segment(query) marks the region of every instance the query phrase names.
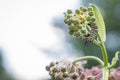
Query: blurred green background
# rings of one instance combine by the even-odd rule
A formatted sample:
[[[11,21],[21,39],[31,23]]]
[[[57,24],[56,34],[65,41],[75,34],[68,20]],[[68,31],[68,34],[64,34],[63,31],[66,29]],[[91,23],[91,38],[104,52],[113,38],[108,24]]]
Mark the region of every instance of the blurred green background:
[[[82,5],[87,6],[88,6],[88,3],[92,3],[97,5],[101,11],[103,15],[105,22],[106,25],[107,39],[105,44],[109,54],[108,53],[109,59],[110,62],[114,55],[114,54],[116,51],[120,51],[120,0],[83,0]],[[55,28],[59,28],[64,31],[65,31],[66,37],[66,42],[67,42],[73,46],[75,50],[76,49],[79,52],[83,51],[84,52],[83,55],[91,55],[96,56],[102,58],[100,49],[93,44],[92,43],[84,44],[80,39],[76,39],[70,36],[67,32],[66,26],[63,21],[63,17],[55,17],[53,21],[53,25],[55,25]],[[0,80],[12,80],[12,79],[9,74],[8,75],[4,68],[2,58],[2,52],[0,49]],[[98,64],[92,61],[89,61],[87,66],[91,67],[89,66],[93,65],[97,65]],[[79,2],[76,8],[80,8],[78,7],[81,6],[81,2],[79,5]],[[118,67],[120,65],[120,61],[118,61],[117,64]],[[72,53],[75,55],[79,55],[81,54]],[[59,27],[56,27],[57,26]]]

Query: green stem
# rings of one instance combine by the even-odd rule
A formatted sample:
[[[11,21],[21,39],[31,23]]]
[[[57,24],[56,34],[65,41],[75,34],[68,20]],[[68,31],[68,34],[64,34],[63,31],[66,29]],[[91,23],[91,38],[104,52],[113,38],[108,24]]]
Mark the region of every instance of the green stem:
[[[98,47],[100,43],[94,39],[93,41],[94,45],[95,43]]]
[[[98,33],[99,41],[100,41],[99,45],[101,49],[103,58],[104,64],[104,66],[108,66],[108,57],[106,49],[104,43],[101,39]]]
[[[93,56],[84,56],[86,57],[82,57],[78,59],[73,61],[72,64],[74,64],[80,61],[85,60],[94,60],[101,64],[101,66],[104,66],[104,64],[102,60],[97,57]]]
[[[102,80],[108,80],[109,73],[108,64],[108,57],[106,49],[103,41],[102,41],[100,36],[99,35],[98,33],[99,42],[100,41],[99,45],[101,49],[104,62],[103,73],[103,75]]]
[[[109,72],[109,71],[108,67],[103,67],[103,71],[102,69],[103,73],[103,75],[102,80],[108,80]]]

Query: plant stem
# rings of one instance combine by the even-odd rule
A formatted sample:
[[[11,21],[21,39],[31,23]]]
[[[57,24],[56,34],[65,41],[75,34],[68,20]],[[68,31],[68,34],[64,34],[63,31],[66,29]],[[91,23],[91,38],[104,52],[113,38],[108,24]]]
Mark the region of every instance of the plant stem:
[[[98,33],[98,36],[100,43],[99,45],[101,49],[104,63],[103,71],[103,75],[102,80],[108,80],[109,73],[108,64],[108,57],[106,49],[104,43],[101,39]]]
[[[109,72],[109,71],[108,67],[103,67],[103,71],[102,69],[103,73],[103,75],[102,80],[108,80]]]
[[[99,45],[99,41],[96,41],[94,38],[93,43],[96,44],[98,47]]]
[[[85,56],[83,57],[82,57],[78,59],[73,61],[72,64],[74,64],[82,60],[94,60],[101,64],[101,66],[104,66],[104,64],[102,60],[97,57],[93,56]]]
[[[108,66],[108,57],[106,49],[104,43],[101,39],[98,33],[99,42],[100,41],[99,45],[101,49],[103,58],[104,64],[104,66]]]

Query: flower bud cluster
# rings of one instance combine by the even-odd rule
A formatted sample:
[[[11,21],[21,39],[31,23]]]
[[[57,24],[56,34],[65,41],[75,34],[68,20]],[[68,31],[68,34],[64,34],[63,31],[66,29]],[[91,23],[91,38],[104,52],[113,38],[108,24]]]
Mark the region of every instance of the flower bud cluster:
[[[96,19],[94,15],[93,9],[91,7],[85,8],[87,7],[80,7],[80,9],[76,9],[75,12],[72,12],[72,10],[68,9],[66,13],[65,11],[65,16],[64,20],[65,24],[67,24],[69,32],[69,34],[75,37],[80,38],[80,37],[87,42],[88,40],[88,42],[93,41],[96,36],[96,35],[98,31],[98,29],[97,31],[98,27],[96,23]],[[91,24],[95,24],[96,25],[91,25]],[[86,38],[89,37],[90,36],[90,38]],[[95,36],[92,36],[93,35]]]
[[[49,71],[49,74],[53,80],[80,80],[80,75],[84,68],[78,64],[74,64],[74,65],[70,63],[72,62],[66,61],[61,61],[59,62],[51,62],[47,67],[46,65],[46,70]]]
[[[79,64],[71,64],[71,62],[67,61],[61,61],[59,62],[51,62],[47,67],[46,65],[46,69],[49,73],[49,74],[53,80],[101,80],[102,76],[102,71],[101,67],[94,67],[90,69],[85,69]]]

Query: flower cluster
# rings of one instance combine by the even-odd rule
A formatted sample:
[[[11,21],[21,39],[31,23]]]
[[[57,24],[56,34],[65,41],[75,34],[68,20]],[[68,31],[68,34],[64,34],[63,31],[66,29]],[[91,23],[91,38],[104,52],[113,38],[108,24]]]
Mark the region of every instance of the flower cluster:
[[[51,62],[47,67],[46,65],[46,70],[49,71],[49,74],[53,80],[101,80],[102,76],[102,69],[99,67],[94,67],[91,69],[85,69],[79,64],[72,64],[71,62],[67,61],[61,61],[59,62]]]
[[[80,80],[80,77],[79,77],[82,71],[83,71],[83,67],[78,64],[73,65],[73,63],[72,65],[70,61],[63,60],[65,61],[55,62],[51,62],[47,67],[46,65],[46,70],[49,71],[49,75],[53,78],[51,79],[58,80]]]
[[[92,69],[86,69],[82,72],[81,76],[81,80],[102,80],[102,71],[101,67],[97,66],[95,67],[90,68]]]
[[[69,34],[73,36],[78,38],[81,37],[84,41],[88,42],[92,42],[96,37],[96,35],[98,32],[98,27],[96,23],[96,19],[94,15],[93,9],[91,7],[85,8],[87,7],[80,7],[80,9],[76,9],[75,12],[72,12],[69,8],[66,13],[65,11],[65,19],[64,20],[65,24],[67,24],[69,30]]]
[[[109,80],[119,80],[120,78],[120,67],[116,68],[118,69],[112,69],[111,71],[111,75],[109,76]]]

